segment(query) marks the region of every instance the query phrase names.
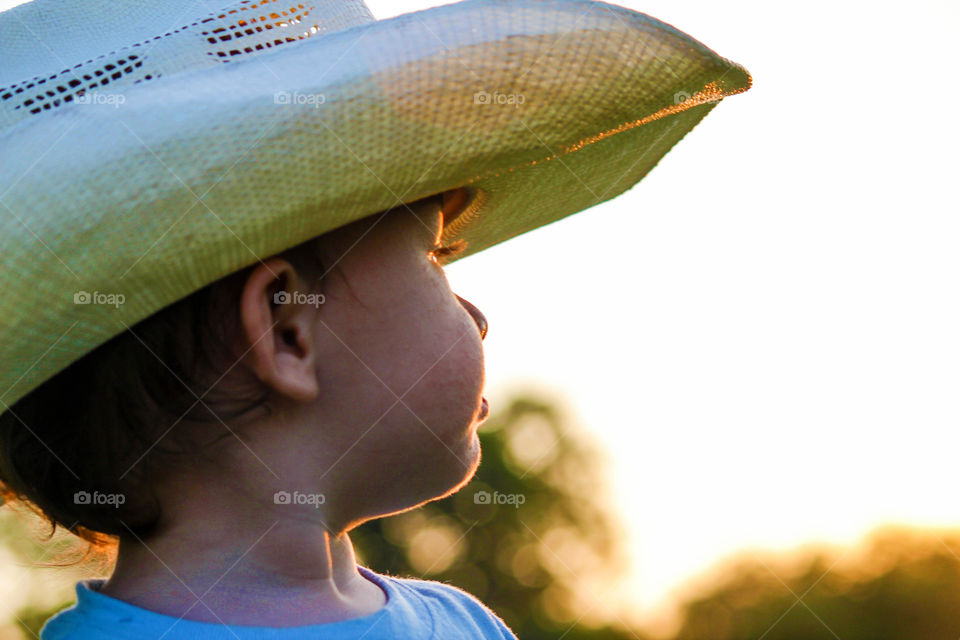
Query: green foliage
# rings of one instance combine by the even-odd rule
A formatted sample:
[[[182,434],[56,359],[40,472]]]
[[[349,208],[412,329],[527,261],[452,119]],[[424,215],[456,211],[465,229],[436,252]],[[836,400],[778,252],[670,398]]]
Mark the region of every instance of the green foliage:
[[[29,605],[16,613],[16,623],[21,637],[25,639],[29,638],[34,639],[39,638],[40,630],[48,619],[63,608],[62,604],[49,609],[35,608]]]
[[[764,560],[757,558],[744,559],[724,570],[712,587],[686,603],[683,626],[674,640],[836,640],[929,640],[960,637],[960,618],[956,615],[960,598],[960,536],[896,529],[877,532],[862,546],[847,551],[786,554]]]

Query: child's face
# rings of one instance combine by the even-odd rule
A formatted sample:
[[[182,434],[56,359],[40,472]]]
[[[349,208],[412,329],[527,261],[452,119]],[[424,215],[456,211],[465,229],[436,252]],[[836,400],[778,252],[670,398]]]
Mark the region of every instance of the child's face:
[[[327,272],[322,288],[325,298],[316,315],[317,371],[320,393],[316,406],[325,445],[334,447],[333,461],[319,469],[324,485],[333,484],[346,502],[370,505],[365,517],[401,510],[454,490],[470,479],[480,459],[476,425],[486,416],[482,401],[484,370],[481,329],[487,326],[481,312],[453,294],[442,268],[429,255],[443,226],[443,214],[437,199],[371,216],[326,234],[321,241],[322,261]]]

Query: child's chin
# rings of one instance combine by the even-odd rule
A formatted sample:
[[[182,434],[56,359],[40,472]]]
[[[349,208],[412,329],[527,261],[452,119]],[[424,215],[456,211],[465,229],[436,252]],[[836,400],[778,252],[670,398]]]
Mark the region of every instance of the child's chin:
[[[481,448],[478,434],[475,428],[470,435],[470,441],[465,455],[462,459],[464,472],[461,480],[451,492],[458,490],[468,483],[474,476],[479,466],[481,458]]]
[[[479,453],[479,448],[478,446],[476,456],[465,472],[460,475],[456,482],[445,491],[431,500],[438,500],[447,497],[459,491],[472,480],[478,467],[480,458]],[[463,466],[460,470],[463,471]]]
[[[466,441],[462,443],[459,449],[451,449],[458,456],[455,460],[452,455],[448,458],[453,464],[446,466],[450,474],[445,476],[443,484],[443,491],[433,499],[438,499],[446,497],[458,491],[474,477],[481,460],[481,451],[479,439],[476,429],[472,429]]]

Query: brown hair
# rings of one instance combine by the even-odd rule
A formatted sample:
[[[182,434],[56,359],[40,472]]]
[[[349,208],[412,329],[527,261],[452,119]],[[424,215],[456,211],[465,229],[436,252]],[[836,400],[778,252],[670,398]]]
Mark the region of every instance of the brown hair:
[[[157,473],[171,470],[185,454],[203,455],[203,443],[213,431],[223,432],[215,440],[233,435],[221,422],[239,418],[258,408],[268,410],[269,393],[250,372],[240,389],[232,388],[230,393],[216,392],[216,384],[231,366],[235,377],[242,377],[242,368],[232,366],[242,353],[237,350],[240,328],[237,320],[243,287],[256,264],[229,275],[160,310],[71,364],[0,414],[0,498],[19,501],[51,523],[50,537],[60,525],[90,543],[90,549],[108,550],[117,539],[147,536],[161,517],[159,503],[150,486]],[[317,237],[277,255],[290,261],[309,286],[318,287],[324,273],[319,254]],[[208,423],[212,428],[201,433],[188,431],[183,424]],[[98,503],[95,494],[114,497]]]

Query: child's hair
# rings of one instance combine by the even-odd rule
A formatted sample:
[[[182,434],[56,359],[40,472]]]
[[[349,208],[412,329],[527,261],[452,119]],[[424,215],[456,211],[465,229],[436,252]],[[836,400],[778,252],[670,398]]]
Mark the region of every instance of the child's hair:
[[[58,524],[91,543],[88,550],[109,550],[118,539],[141,537],[152,531],[160,517],[159,503],[151,487],[158,474],[171,471],[184,454],[203,455],[203,447],[236,431],[220,422],[238,418],[255,409],[268,409],[269,392],[253,375],[237,389],[232,387],[231,394],[209,392],[242,355],[235,346],[241,329],[237,320],[243,286],[256,264],[229,275],[164,308],[90,352],[29,393],[0,415],[0,494],[4,501],[18,500],[50,522],[52,537]],[[318,288],[324,273],[316,237],[277,255],[293,264],[308,286]],[[204,433],[185,429],[182,419],[192,426],[205,422]]]

